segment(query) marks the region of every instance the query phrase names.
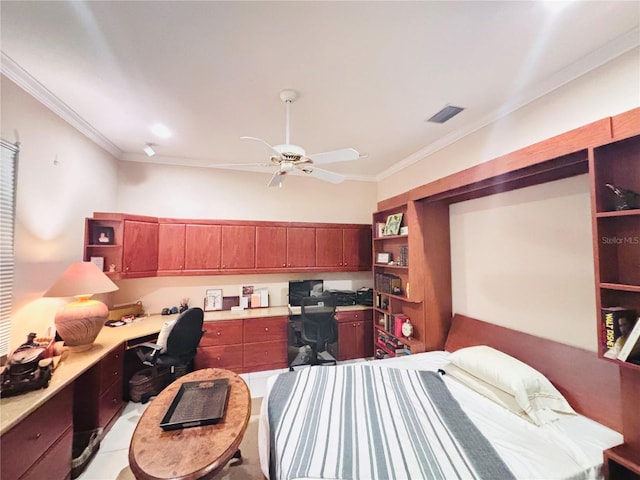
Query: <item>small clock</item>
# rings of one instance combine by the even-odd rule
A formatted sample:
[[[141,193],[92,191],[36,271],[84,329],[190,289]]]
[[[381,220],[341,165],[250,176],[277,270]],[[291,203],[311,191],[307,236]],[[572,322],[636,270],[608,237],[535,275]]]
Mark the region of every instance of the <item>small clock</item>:
[[[402,333],[405,337],[410,338],[413,333],[413,326],[408,318],[402,325]]]

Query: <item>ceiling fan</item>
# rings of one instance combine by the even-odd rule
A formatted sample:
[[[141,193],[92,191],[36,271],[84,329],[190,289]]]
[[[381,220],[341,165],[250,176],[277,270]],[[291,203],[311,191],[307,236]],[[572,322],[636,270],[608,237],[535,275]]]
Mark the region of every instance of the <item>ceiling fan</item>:
[[[286,128],[285,143],[273,146],[264,140],[254,137],[244,136],[239,138],[259,142],[267,148],[270,154],[270,163],[256,163],[242,164],[242,166],[277,167],[268,184],[271,187],[281,187],[285,176],[294,170],[298,170],[315,178],[337,184],[345,180],[343,175],[319,168],[315,165],[321,164],[355,160],[364,156],[354,149],[349,148],[308,155],[302,147],[290,143],[290,106],[297,98],[297,91],[287,89],[280,92],[280,97],[286,106]],[[239,166],[239,164],[214,164],[210,167],[220,167]]]

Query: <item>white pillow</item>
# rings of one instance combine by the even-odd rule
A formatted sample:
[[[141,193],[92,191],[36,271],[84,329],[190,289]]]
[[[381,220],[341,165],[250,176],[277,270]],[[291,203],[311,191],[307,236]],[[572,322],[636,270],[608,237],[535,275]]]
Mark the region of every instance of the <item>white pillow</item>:
[[[543,374],[526,364],[504,353],[484,345],[462,348],[449,356],[450,362],[454,365],[489,384],[513,396],[518,404],[537,426],[560,418],[557,413],[577,414],[562,395]]]
[[[445,367],[446,375],[452,377],[459,382],[497,404],[533,424],[532,420],[516,401],[515,396],[504,391],[459,368],[452,364],[449,364]]]
[[[168,338],[172,330],[176,323],[177,319],[173,319],[175,320],[164,322],[164,323],[159,333],[156,344],[162,347],[159,353],[162,354],[167,352],[167,344]]]

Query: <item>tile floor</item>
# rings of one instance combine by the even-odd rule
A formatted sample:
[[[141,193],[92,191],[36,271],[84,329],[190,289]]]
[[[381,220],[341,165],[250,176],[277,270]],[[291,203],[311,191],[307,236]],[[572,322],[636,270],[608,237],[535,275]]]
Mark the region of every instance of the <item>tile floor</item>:
[[[122,414],[102,441],[99,450],[84,471],[77,479],[82,480],[115,480],[125,477],[125,473],[128,469],[128,453],[130,440],[138,421],[148,404],[129,402]],[[252,398],[263,397],[265,392],[267,379],[274,374],[287,371],[287,369],[257,372],[241,375],[249,387]],[[256,414],[259,412],[251,412]]]

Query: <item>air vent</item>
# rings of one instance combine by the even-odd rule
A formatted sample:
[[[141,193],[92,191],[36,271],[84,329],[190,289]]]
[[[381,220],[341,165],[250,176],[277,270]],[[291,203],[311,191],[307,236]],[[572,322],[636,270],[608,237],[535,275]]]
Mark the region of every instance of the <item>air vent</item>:
[[[444,107],[444,108],[427,120],[427,122],[438,123],[444,123],[449,120],[454,116],[464,110],[464,108],[455,106],[448,105]]]

